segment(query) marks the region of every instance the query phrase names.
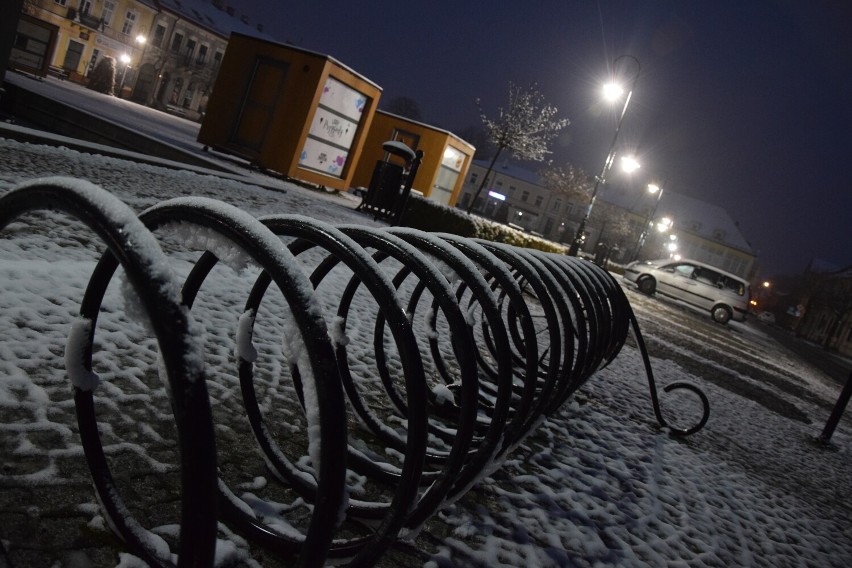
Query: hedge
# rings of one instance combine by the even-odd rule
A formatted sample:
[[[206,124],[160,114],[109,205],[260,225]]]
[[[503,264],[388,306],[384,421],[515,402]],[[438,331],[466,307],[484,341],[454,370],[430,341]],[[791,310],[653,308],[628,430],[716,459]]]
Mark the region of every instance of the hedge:
[[[566,253],[567,247],[553,242],[474,215],[467,214],[463,210],[443,205],[411,193],[404,213],[400,221],[400,225],[430,232],[443,232],[471,238],[480,238],[486,240],[505,243],[520,247],[536,249],[547,252]]]

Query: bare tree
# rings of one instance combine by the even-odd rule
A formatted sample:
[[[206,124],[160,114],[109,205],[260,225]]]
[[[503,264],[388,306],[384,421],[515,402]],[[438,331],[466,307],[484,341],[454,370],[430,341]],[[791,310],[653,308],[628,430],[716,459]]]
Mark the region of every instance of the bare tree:
[[[543,161],[549,152],[548,144],[557,135],[559,131],[571,122],[567,119],[556,119],[557,108],[546,103],[535,83],[526,88],[521,88],[510,81],[508,107],[504,109],[499,107],[496,119],[489,119],[482,110],[479,99],[475,101],[480,111],[480,117],[488,133],[489,138],[496,148],[488,168],[467,209],[469,214],[485,186],[493,167],[503,150],[507,149],[513,157],[524,160]]]
[[[581,169],[570,164],[563,166],[549,166],[539,171],[540,184],[555,194],[563,196],[569,201],[580,202],[586,202],[590,197],[594,183],[594,179]],[[629,216],[625,210],[617,206],[606,203],[600,203],[600,234],[598,242],[604,242],[604,236],[607,244],[611,246],[617,246],[619,250],[626,250],[633,234]]]
[[[588,200],[593,185],[592,180],[583,170],[570,164],[563,167],[557,166],[550,166],[539,171],[539,176],[540,184],[555,194],[565,196],[568,200],[581,201]]]
[[[600,231],[598,239],[598,243],[605,243],[612,248],[616,246],[619,251],[628,251],[634,236],[628,213],[620,207],[604,202],[600,202]]]

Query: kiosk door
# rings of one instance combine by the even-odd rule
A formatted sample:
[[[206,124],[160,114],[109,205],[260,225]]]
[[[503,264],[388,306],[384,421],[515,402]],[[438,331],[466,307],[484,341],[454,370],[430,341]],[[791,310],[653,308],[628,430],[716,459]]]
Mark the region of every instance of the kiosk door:
[[[289,63],[260,57],[255,62],[254,72],[241,102],[241,107],[234,126],[230,142],[253,152],[250,153],[259,153],[266,137],[273,113],[280,102],[280,97],[288,71]]]

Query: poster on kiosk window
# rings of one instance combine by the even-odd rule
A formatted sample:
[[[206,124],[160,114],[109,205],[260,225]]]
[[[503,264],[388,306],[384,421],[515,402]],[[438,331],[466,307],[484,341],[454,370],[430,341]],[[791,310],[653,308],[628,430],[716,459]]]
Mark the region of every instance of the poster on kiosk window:
[[[365,95],[329,76],[326,82],[304,146],[300,156],[299,166],[304,168],[341,178],[347,161],[349,152],[362,117],[367,99]]]

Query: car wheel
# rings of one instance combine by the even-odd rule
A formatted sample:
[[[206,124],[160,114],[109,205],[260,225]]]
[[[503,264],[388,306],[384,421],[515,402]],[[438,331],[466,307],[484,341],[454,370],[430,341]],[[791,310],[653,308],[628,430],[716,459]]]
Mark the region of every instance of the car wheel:
[[[713,308],[711,313],[713,320],[721,324],[726,324],[732,318],[732,313],[730,309],[726,306],[721,305]]]
[[[656,285],[654,278],[647,276],[642,278],[637,282],[637,286],[640,292],[648,295],[652,295],[655,291]]]

